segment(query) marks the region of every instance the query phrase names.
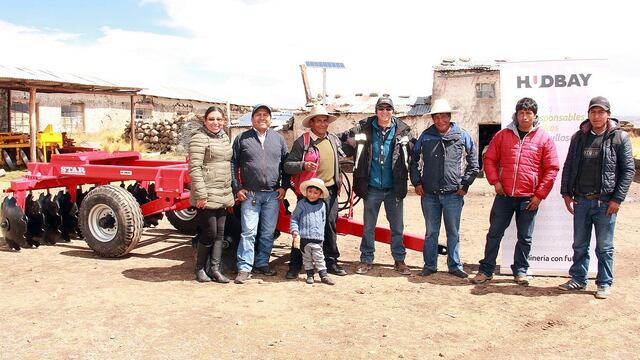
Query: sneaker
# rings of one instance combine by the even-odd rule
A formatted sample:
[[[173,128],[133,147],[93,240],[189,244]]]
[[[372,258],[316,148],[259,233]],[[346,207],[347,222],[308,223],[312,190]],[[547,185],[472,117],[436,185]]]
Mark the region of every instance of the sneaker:
[[[599,285],[595,294],[595,298],[600,299],[607,299],[608,297],[611,293],[611,286],[607,285]]]
[[[432,270],[425,267],[424,267],[422,271],[419,274],[419,275],[424,277],[429,276],[436,273],[437,271]]]
[[[357,267],[355,272],[358,274],[366,274],[368,271],[372,269],[372,264],[368,263],[360,262]]]
[[[251,280],[251,273],[250,273],[246,271],[240,271],[234,281],[234,283],[239,284],[243,284],[249,280],[250,278]]]
[[[277,272],[276,270],[272,270],[268,267],[270,266],[265,266],[261,267],[257,267],[252,270],[253,273],[256,274],[261,274],[267,276],[274,276],[278,273]]]
[[[469,275],[464,270],[460,269],[456,269],[448,272],[450,274],[459,278],[464,279],[468,278]]]
[[[514,276],[514,282],[518,284],[518,285],[527,286],[529,285],[529,279],[527,275],[525,274],[519,274]]]
[[[472,280],[471,278],[471,282],[475,284],[482,284],[487,282],[493,279],[493,275],[489,276],[481,272],[478,272]]]
[[[328,273],[333,274],[337,276],[346,276],[347,274],[347,272],[341,267],[337,264],[332,264],[328,266],[327,265],[327,269]]]
[[[329,276],[325,276],[321,278],[321,282],[328,285],[335,285],[335,283]]]
[[[313,284],[314,282],[314,277],[312,276],[307,276],[306,281],[307,284]]]
[[[587,287],[586,286],[579,283],[572,279],[558,286],[560,290],[568,291],[579,290],[583,290]]]
[[[402,275],[410,275],[411,273],[410,269],[408,267],[405,263],[404,261],[395,261],[394,266],[394,270]]]

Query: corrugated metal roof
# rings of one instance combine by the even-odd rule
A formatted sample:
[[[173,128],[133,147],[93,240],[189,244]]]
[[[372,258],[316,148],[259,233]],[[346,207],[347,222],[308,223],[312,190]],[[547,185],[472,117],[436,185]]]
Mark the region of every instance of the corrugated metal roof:
[[[61,87],[61,89],[69,91],[74,87],[82,88],[82,90],[90,90],[92,89],[106,91],[130,91],[135,92],[140,90],[141,88],[119,85],[96,77],[77,74],[50,71],[48,70],[34,69],[23,67],[15,67],[0,65],[0,82],[4,83],[17,82],[24,83],[25,85],[34,86]]]
[[[273,111],[271,117],[272,117],[271,124],[271,128],[274,128],[276,130],[286,130],[290,129],[293,123],[294,117],[294,113],[287,111],[277,112]],[[231,127],[252,127],[251,118],[251,112],[247,112],[238,119],[232,122]]]
[[[417,98],[415,103],[411,109],[407,112],[407,116],[419,116],[424,115],[429,113],[431,109],[431,106],[430,102],[431,100],[431,96],[427,96],[425,97],[419,97]]]
[[[375,114],[375,105],[380,95],[363,94],[356,96],[356,95],[334,99],[327,99],[331,102],[327,106],[329,112],[352,113],[364,113]],[[399,115],[407,113],[411,108],[416,100],[416,96],[389,96],[392,100],[394,104],[395,114]]]
[[[162,86],[156,86],[154,87],[146,88],[140,91],[139,94],[143,95],[160,97],[184,100],[191,100],[205,102],[209,102],[225,104],[227,102],[224,100],[218,99],[200,92],[190,89],[182,88],[178,87]]]
[[[433,66],[433,71],[499,71],[499,63],[494,61],[484,62],[472,62],[468,60],[445,60],[440,64]]]

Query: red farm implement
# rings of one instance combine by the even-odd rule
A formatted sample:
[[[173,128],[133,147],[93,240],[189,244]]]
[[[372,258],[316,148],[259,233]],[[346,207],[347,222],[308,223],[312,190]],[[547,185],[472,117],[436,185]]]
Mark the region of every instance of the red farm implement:
[[[143,227],[158,224],[164,213],[172,225],[179,231],[186,234],[196,234],[195,211],[189,207],[189,185],[188,164],[184,161],[158,160],[143,160],[138,152],[83,152],[53,155],[49,163],[32,162],[28,164],[28,173],[23,178],[11,181],[11,186],[4,191],[13,194],[3,199],[0,214],[0,226],[6,243],[15,250],[23,248],[68,241],[72,238],[84,238],[91,249],[102,257],[119,257],[125,255],[135,248],[142,235]],[[336,230],[342,234],[362,236],[363,224],[352,219],[353,206],[358,200],[351,197],[350,184],[347,180],[344,185],[345,200],[341,202],[341,210],[348,209],[348,214],[339,216]],[[239,221],[232,210],[228,218],[230,232],[225,244],[226,248],[234,249],[239,235],[231,230],[238,227]],[[282,204],[277,226],[279,232],[289,232],[290,213],[285,200]],[[404,241],[407,248],[422,252],[423,236],[404,233]],[[376,240],[389,243],[391,230],[378,227],[376,231]],[[439,253],[446,253],[446,248],[440,246]],[[37,199],[33,191],[39,191]]]

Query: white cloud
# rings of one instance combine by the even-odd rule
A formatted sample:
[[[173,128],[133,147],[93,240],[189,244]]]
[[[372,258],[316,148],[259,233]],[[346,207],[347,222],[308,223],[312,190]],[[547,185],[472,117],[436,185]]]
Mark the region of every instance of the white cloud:
[[[0,39],[9,39],[10,49],[24,49],[3,55],[3,60],[15,64],[37,64],[37,67],[75,71],[122,80],[129,84],[177,85],[246,104],[265,102],[282,106],[300,106],[304,101],[304,92],[298,65],[308,60],[345,62],[347,70],[329,70],[327,87],[330,94],[378,91],[394,94],[428,95],[431,89],[432,67],[444,57],[469,57],[475,60],[532,60],[572,58],[611,58],[616,70],[613,82],[634,88],[639,77],[634,67],[640,59],[640,50],[632,40],[637,33],[632,9],[622,1],[610,1],[604,6],[598,1],[557,1],[545,0],[528,3],[508,1],[479,1],[433,2],[402,0],[342,1],[336,0],[314,1],[284,0],[243,1],[225,0],[144,0],[145,6],[162,6],[168,16],[162,23],[184,35],[169,36],[104,27],[101,36],[93,44],[79,45],[71,41],[75,35],[23,27],[0,22]],[[320,70],[309,69],[313,94],[320,93],[322,84]],[[613,103],[634,104],[639,103],[637,94],[620,92],[620,100]]]

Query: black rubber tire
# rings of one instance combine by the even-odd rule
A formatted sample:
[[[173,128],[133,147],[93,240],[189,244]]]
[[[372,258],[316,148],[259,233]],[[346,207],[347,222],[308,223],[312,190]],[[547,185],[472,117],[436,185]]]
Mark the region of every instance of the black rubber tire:
[[[175,229],[184,234],[189,235],[195,235],[197,232],[197,222],[196,217],[197,211],[196,213],[195,209],[190,208],[179,211],[170,211],[164,212],[168,220]]]
[[[120,257],[129,253],[138,243],[141,237],[143,228],[143,217],[140,207],[133,196],[125,189],[111,185],[104,185],[91,190],[83,200],[80,207],[79,218],[80,229],[89,247],[100,256],[107,257]],[[110,239],[108,234],[99,234],[100,226],[97,221],[100,213],[98,211],[111,213],[116,225],[115,232]]]

